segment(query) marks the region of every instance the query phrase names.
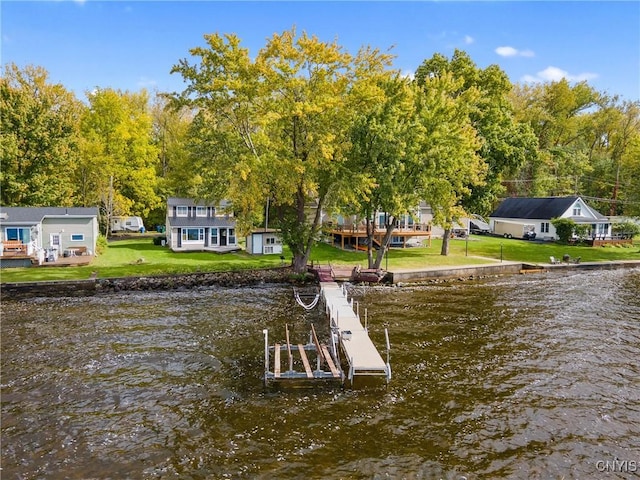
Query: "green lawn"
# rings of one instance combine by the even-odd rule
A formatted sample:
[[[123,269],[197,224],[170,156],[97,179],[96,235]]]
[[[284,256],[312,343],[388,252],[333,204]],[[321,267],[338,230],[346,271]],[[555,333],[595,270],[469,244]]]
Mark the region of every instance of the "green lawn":
[[[19,268],[1,269],[0,282],[13,282],[87,279],[94,275],[103,278],[238,270],[266,268],[280,266],[282,262],[279,255],[265,256],[252,256],[242,252],[219,254],[206,252],[174,253],[166,247],[154,245],[150,238],[139,238],[111,242],[106,252],[95,258],[90,266],[49,267],[43,268]],[[535,264],[549,262],[549,255],[560,259],[565,254],[581,258],[582,262],[640,259],[640,245],[636,244],[632,247],[606,247],[568,246],[555,243],[542,243],[486,236],[472,236],[467,240],[453,239],[450,244],[450,256],[440,256],[441,240],[433,239],[430,247],[391,249],[387,259],[383,260],[382,267],[388,270],[487,263],[491,259],[497,261],[501,259]],[[313,249],[311,259],[314,263],[354,266],[358,264],[367,266],[366,252],[344,251],[326,244],[318,244]],[[291,253],[285,248],[285,263],[291,263]]]

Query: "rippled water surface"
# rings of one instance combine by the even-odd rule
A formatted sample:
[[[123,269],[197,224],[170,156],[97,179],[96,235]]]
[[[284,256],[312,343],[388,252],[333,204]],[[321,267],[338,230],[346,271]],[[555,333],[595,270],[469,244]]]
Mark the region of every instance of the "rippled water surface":
[[[2,479],[99,479],[312,478],[497,478],[636,478],[640,471],[640,269],[498,277],[473,283],[453,283],[411,288],[350,288],[361,309],[367,307],[372,339],[382,349],[385,325],[390,330],[393,379],[385,390],[306,389],[264,390],[262,383],[264,341],[261,330],[269,328],[271,342],[284,340],[284,324],[289,323],[294,343],[306,341],[311,322],[327,336],[323,315],[317,310],[306,312],[294,302],[291,287],[269,286],[239,289],[219,288],[176,292],[124,294],[83,298],[39,298],[2,302]]]

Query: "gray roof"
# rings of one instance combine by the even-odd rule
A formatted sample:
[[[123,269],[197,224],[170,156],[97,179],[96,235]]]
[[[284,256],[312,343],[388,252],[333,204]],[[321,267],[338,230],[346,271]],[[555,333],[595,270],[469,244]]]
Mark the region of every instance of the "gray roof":
[[[227,208],[232,204],[227,200],[222,200],[217,203],[209,202],[202,200],[196,200],[189,198],[173,197],[169,197],[167,200],[168,207],[179,206],[212,206],[222,208]]]
[[[581,197],[575,196],[569,197],[551,197],[529,198],[522,198],[516,197],[506,198],[490,216],[496,218],[548,219],[560,217]],[[607,218],[595,210],[589,207],[591,211],[597,219],[606,220]]]
[[[0,206],[0,224],[36,224],[42,221],[46,217],[63,217],[67,216],[80,217],[97,217],[99,212],[97,207],[10,207]]]
[[[171,227],[195,227],[199,228],[214,227],[229,227],[233,228],[236,226],[236,222],[234,218],[216,217],[169,217],[169,223]]]

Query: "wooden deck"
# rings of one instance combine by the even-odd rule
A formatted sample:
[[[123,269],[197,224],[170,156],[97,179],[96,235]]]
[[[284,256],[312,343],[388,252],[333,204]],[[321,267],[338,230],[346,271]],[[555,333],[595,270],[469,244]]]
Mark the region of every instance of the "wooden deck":
[[[36,256],[16,251],[6,251],[6,249],[0,257],[0,260],[22,260],[30,262],[30,267],[50,267],[73,266],[89,265],[93,261],[94,257],[93,255],[79,255],[64,257],[66,256],[61,255],[57,257],[56,261],[52,262],[46,262],[46,261],[39,265]]]
[[[351,226],[337,226],[329,230],[329,233],[332,238],[334,244],[340,243],[341,248],[349,247],[362,250],[366,250],[366,245],[362,245],[362,240],[365,240],[368,236],[365,228],[353,225]],[[410,228],[395,228],[391,236],[403,238],[403,243],[402,248],[406,248],[406,242],[409,238],[416,237],[424,237],[431,241],[431,226],[427,224],[416,224]],[[385,229],[376,229],[373,236],[373,240],[377,245],[381,244],[386,231]]]

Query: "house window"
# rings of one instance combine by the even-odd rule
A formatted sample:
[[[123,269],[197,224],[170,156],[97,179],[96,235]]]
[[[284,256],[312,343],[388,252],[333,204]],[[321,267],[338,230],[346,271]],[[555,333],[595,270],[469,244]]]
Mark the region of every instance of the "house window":
[[[541,225],[540,229],[541,233],[549,233],[549,222],[542,222]]]
[[[204,229],[200,228],[186,228],[182,230],[182,242],[200,242],[204,240]]]
[[[236,243],[235,230],[234,228],[229,228],[228,233],[228,244],[233,245],[237,244]]]
[[[6,228],[5,233],[5,240],[21,241],[24,245],[30,242],[30,228]]]
[[[273,237],[266,237],[265,239],[265,243],[268,245],[274,245],[275,243],[275,238]]]
[[[207,207],[203,206],[197,206],[196,209],[196,216],[199,217],[206,217],[207,215]]]
[[[186,206],[177,206],[176,209],[176,216],[179,217],[187,217],[188,215],[188,207]]]
[[[84,241],[84,234],[71,234],[70,240],[75,242],[78,241]]]
[[[581,206],[579,205],[575,205],[573,209],[573,216],[581,216]]]
[[[216,228],[212,228],[211,231],[210,238],[210,242],[212,246],[218,246],[219,242],[218,237],[218,229]]]

